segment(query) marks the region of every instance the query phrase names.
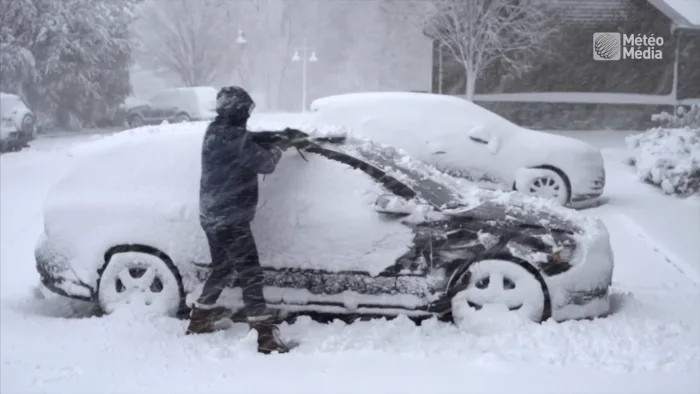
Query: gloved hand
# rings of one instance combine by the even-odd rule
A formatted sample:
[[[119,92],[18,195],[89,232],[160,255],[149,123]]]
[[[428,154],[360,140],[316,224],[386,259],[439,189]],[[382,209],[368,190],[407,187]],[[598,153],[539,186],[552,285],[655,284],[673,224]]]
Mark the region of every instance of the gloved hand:
[[[287,149],[293,145],[293,141],[285,136],[275,143],[275,146],[281,149],[282,151],[286,151]]]
[[[308,135],[304,132],[297,129],[291,128],[285,128],[283,132],[286,137],[290,140],[294,141],[295,140],[302,139],[308,137]]]
[[[297,129],[289,128],[285,128],[282,133],[283,138],[275,144],[283,150],[285,150],[308,137],[307,134]]]

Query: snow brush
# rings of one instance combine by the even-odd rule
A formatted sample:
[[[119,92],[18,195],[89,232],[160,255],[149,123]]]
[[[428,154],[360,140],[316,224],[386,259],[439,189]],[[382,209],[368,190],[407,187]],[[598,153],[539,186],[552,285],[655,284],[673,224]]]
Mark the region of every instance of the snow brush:
[[[304,155],[301,150],[314,143],[329,143],[338,144],[342,143],[346,140],[346,136],[313,136],[298,129],[286,128],[285,130],[277,132],[252,132],[253,140],[260,145],[269,149],[276,145],[283,143],[287,143],[296,149],[299,154],[304,160],[308,162],[308,160]]]

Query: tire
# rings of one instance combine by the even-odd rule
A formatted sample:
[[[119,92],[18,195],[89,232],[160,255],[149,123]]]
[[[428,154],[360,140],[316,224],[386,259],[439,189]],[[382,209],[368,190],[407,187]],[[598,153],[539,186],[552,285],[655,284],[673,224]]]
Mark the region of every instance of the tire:
[[[551,302],[546,284],[537,270],[531,265],[524,261],[511,261],[503,259],[490,259],[475,262],[469,265],[459,282],[459,291],[455,293],[451,300],[452,317],[456,323],[469,320],[469,315],[479,311],[487,304],[504,306],[509,310],[535,322],[540,322],[551,318]]]
[[[127,123],[130,128],[134,128],[141,127],[145,125],[145,121],[142,115],[138,114],[133,114],[128,117]]]
[[[185,295],[181,277],[177,269],[169,259],[160,257],[152,253],[125,250],[111,254],[100,271],[100,276],[97,283],[97,299],[100,309],[106,314],[110,314],[120,309],[127,308],[133,308],[145,314],[176,317],[180,314],[184,303]]]
[[[189,115],[185,113],[181,113],[181,114],[176,115],[173,119],[172,123],[181,123],[190,122],[191,120],[190,116]]]
[[[33,138],[35,134],[36,124],[34,117],[31,115],[25,115],[22,121],[21,130],[24,133],[32,137]]]
[[[549,199],[555,201],[561,205],[568,205],[571,193],[569,183],[563,174],[561,174],[553,170],[540,168],[538,169],[542,174],[542,175],[532,178],[523,190],[518,190],[524,193],[530,195]]]

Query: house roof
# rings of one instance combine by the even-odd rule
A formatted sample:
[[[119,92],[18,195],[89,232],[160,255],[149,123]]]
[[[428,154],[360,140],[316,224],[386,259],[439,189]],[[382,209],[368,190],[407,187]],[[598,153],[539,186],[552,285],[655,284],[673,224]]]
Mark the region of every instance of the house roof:
[[[647,0],[654,6],[665,15],[674,22],[675,27],[686,30],[700,30],[700,0]]]

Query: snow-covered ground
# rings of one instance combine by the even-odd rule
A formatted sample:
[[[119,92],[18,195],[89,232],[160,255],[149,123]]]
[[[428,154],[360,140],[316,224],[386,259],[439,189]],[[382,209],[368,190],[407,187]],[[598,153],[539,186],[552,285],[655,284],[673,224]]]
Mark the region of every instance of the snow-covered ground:
[[[55,299],[41,301],[32,297],[31,288],[39,278],[34,269],[33,247],[43,227],[41,206],[49,185],[71,165],[71,148],[93,137],[83,136],[35,140],[30,150],[0,155],[0,315],[0,392],[7,393],[321,393],[578,393],[668,393],[691,394],[700,392],[700,243],[700,199],[683,200],[663,195],[657,188],[637,182],[632,168],[622,163],[625,156],[624,134],[581,132],[571,134],[604,148],[608,181],[606,189],[607,204],[586,212],[603,217],[610,231],[617,264],[614,279],[615,314],[605,319],[538,324],[519,321],[478,319],[462,328],[430,320],[418,328],[406,319],[323,325],[306,320],[282,328],[283,335],[301,340],[301,345],[288,355],[259,356],[245,326],[237,325],[225,332],[195,337],[184,336],[186,322],[168,318],[146,318],[122,313],[100,318],[86,316],[84,306]]]

